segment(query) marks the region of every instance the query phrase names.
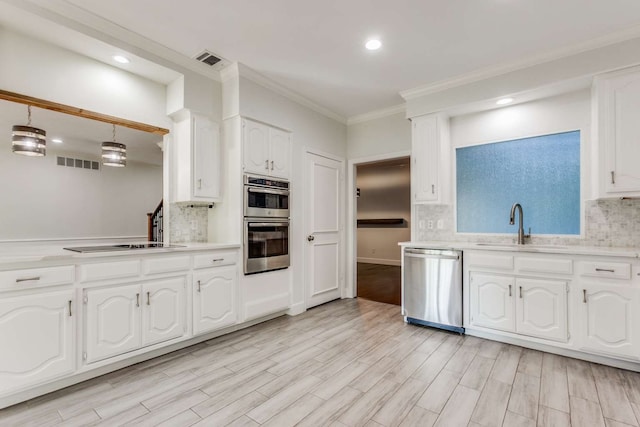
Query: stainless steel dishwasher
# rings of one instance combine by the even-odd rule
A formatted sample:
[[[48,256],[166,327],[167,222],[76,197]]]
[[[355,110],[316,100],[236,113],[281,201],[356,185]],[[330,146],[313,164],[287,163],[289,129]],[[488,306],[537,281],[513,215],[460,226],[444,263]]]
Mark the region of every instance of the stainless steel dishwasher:
[[[442,250],[405,247],[403,264],[402,303],[403,314],[407,322],[464,333],[462,318],[462,252],[453,250]]]

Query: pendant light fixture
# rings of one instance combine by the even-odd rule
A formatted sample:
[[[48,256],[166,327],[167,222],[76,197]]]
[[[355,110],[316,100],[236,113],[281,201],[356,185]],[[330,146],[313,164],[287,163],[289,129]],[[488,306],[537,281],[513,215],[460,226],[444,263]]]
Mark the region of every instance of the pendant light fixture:
[[[114,123],[113,128],[112,137],[112,141],[106,142],[102,142],[102,164],[106,166],[122,167],[126,166],[126,144],[116,143],[116,127]]]
[[[12,150],[14,153],[28,156],[46,156],[46,131],[31,126],[31,106],[28,104],[28,120],[26,126],[16,125],[12,127]]]

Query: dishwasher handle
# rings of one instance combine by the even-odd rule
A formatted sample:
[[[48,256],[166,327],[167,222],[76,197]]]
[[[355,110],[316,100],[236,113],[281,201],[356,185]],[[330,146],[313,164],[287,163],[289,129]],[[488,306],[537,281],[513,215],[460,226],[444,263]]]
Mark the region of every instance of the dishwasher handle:
[[[453,254],[450,252],[446,253],[442,253],[438,251],[434,251],[415,249],[406,249],[404,255],[406,257],[418,258],[433,259],[460,260],[460,254]]]

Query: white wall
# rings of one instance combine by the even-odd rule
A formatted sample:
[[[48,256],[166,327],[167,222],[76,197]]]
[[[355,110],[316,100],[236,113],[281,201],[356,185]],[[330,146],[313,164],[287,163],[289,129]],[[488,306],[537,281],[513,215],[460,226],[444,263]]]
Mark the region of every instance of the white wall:
[[[0,240],[84,238],[140,236],[146,241],[147,227],[147,213],[153,211],[162,198],[162,166],[131,162],[124,168],[102,167],[100,171],[58,166],[56,162],[57,155],[99,161],[99,156],[91,158],[85,154],[57,151],[52,147],[47,148],[47,156],[38,158],[16,155],[11,152],[11,143],[0,144],[0,167],[4,183],[0,188],[0,198],[3,206],[0,210]]]
[[[18,93],[131,120],[163,127],[170,128],[171,123],[166,114],[166,87],[133,74],[61,48],[23,35],[0,28],[0,56],[3,60],[0,69],[0,88]]]
[[[356,184],[360,191],[360,196],[357,200],[357,219],[368,219],[403,218],[405,222],[402,227],[394,226],[362,226],[357,228],[357,256],[359,262],[365,262],[390,265],[400,265],[400,249],[397,243],[410,240],[411,212],[410,171],[408,164],[403,167],[397,166],[374,165],[358,168]]]
[[[349,159],[361,158],[387,154],[411,150],[411,122],[406,119],[404,112],[376,119],[349,125],[347,131],[347,155]]]

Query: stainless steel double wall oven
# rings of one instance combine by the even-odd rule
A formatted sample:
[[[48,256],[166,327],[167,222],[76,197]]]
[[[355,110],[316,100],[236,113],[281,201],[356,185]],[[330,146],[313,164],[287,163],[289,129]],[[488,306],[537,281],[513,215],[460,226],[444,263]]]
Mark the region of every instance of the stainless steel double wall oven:
[[[276,180],[271,178],[251,175],[245,175],[244,180],[244,274],[251,274],[286,268],[290,266],[289,243],[289,182],[284,180]]]

